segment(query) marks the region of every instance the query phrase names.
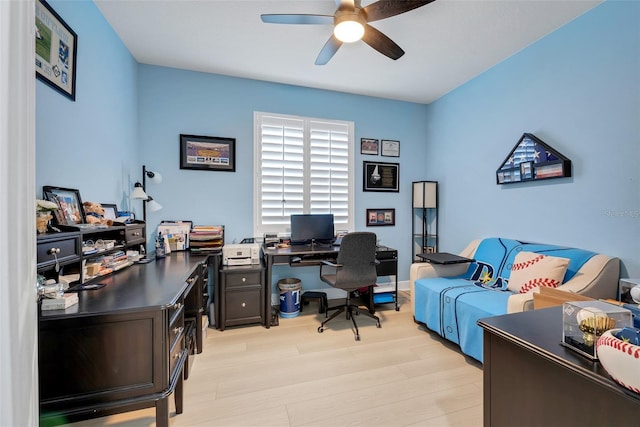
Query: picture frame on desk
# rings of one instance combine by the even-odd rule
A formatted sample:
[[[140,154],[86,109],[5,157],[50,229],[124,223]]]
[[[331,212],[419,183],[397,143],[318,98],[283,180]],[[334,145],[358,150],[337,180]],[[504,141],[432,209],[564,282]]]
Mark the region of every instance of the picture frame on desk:
[[[235,172],[236,164],[236,139],[232,138],[190,135],[180,134],[180,169]]]
[[[108,219],[115,220],[118,218],[118,211],[117,206],[116,204],[102,203],[101,204],[101,205],[104,210],[104,215],[103,213],[104,218]]]
[[[57,204],[58,208],[54,213],[54,217],[58,225],[73,225],[85,223],[85,217],[82,205],[82,201],[79,190],[52,186],[43,186],[44,198]]]

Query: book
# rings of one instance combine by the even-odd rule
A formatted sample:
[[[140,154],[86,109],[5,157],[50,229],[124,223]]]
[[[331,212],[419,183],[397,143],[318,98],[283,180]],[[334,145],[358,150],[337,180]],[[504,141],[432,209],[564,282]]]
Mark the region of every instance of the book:
[[[43,298],[41,306],[42,310],[54,310],[65,309],[69,307],[78,303],[78,293],[65,293],[62,297],[54,298]]]

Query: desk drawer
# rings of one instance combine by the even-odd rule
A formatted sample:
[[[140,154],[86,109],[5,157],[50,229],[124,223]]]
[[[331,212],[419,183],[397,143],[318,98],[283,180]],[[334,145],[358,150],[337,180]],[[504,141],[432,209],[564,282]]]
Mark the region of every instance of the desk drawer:
[[[79,260],[80,258],[79,251],[80,243],[80,239],[79,235],[76,235],[63,238],[48,238],[38,239],[37,246],[37,266],[39,270],[55,265],[56,259],[60,265]]]
[[[224,284],[226,288],[247,286],[250,285],[258,285],[262,283],[262,270],[258,271],[232,272],[226,272],[224,276],[225,282]]]
[[[263,300],[262,287],[258,285],[225,292],[226,317],[225,322],[226,326],[238,325],[247,323],[262,322],[263,305]]]
[[[146,237],[144,234],[144,225],[126,225],[125,239],[126,245],[129,246],[138,243],[145,243]]]

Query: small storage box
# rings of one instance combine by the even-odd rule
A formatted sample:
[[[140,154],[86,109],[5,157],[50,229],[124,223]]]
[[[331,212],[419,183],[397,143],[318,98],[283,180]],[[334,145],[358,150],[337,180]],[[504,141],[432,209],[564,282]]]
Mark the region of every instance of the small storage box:
[[[598,339],[605,331],[615,328],[622,328],[626,326],[632,326],[632,319],[631,312],[627,309],[600,301],[595,300],[591,301],[576,301],[563,303],[563,335],[562,344],[593,360],[597,360],[596,344]]]

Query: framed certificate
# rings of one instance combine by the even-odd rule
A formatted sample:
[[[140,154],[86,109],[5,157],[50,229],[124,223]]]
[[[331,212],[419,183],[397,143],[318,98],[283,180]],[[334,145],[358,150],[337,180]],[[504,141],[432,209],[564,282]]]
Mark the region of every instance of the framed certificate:
[[[399,157],[400,153],[400,141],[392,140],[381,140],[381,155],[389,157]]]

